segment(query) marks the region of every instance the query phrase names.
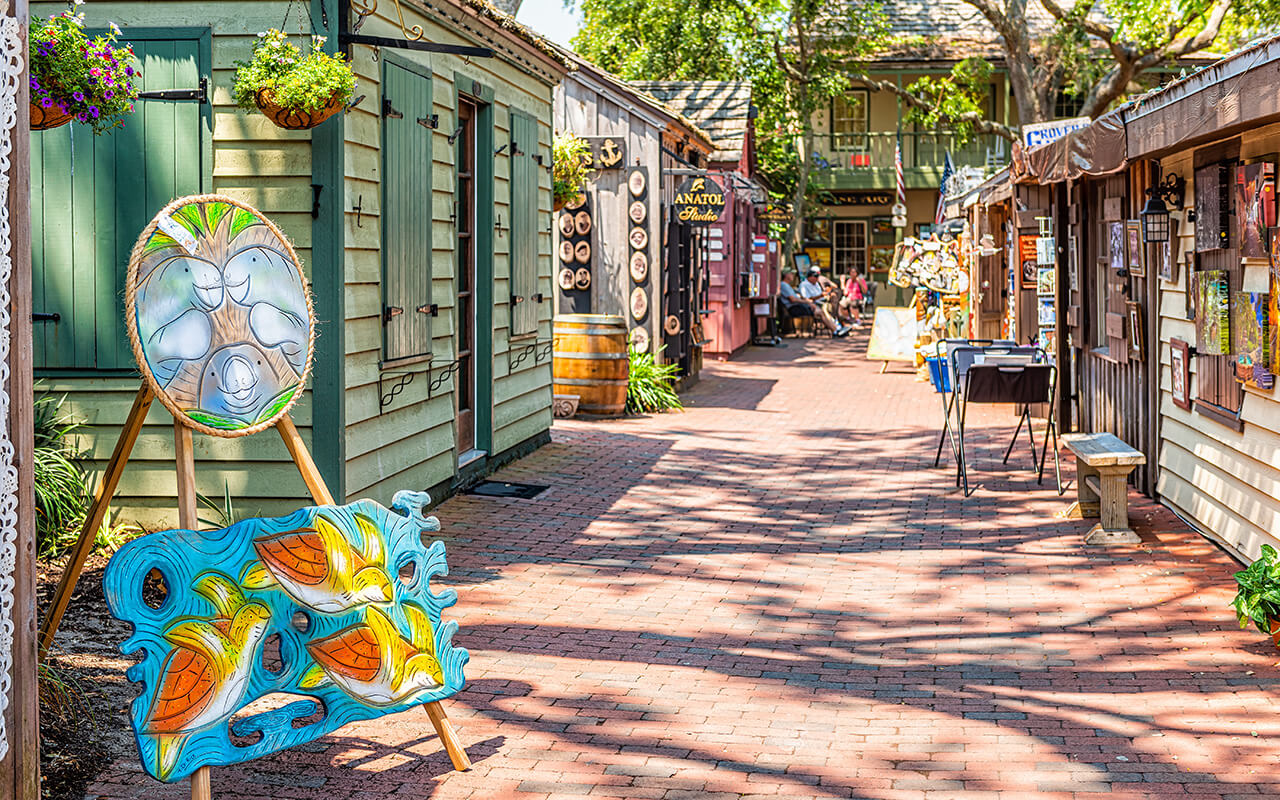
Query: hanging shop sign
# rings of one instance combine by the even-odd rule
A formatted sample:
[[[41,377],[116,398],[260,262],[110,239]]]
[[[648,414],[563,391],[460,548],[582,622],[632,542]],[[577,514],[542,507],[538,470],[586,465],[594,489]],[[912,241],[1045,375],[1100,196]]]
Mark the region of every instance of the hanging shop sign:
[[[679,221],[695,225],[706,225],[718,221],[726,203],[725,195],[721,186],[713,178],[702,176],[688,178],[677,188],[673,205],[673,211]]]
[[[789,223],[793,216],[788,208],[770,204],[763,213],[757,214],[757,219],[769,222]]]
[[[621,137],[607,136],[603,137],[582,137],[590,149],[591,160],[588,166],[598,169],[619,169],[625,166],[625,139]]]
[[[1088,117],[1077,117],[1068,119],[1023,125],[1022,130],[1025,144],[1028,149],[1043,145],[1065,136],[1072,131],[1088,126],[1092,120]]]

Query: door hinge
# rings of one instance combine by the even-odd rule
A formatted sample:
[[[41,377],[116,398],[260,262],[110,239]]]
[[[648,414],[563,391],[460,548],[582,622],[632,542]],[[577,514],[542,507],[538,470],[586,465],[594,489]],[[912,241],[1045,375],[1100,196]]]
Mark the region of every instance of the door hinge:
[[[525,298],[522,296],[515,295],[511,295],[510,301],[511,305],[516,305],[520,303],[524,302]]]
[[[138,93],[137,99],[171,101],[196,101],[202,104],[208,102],[208,78],[201,78],[197,89],[180,89],[144,91]]]
[[[433,113],[430,117],[420,118],[416,120],[418,124],[426,128],[433,130],[438,129],[439,115]]]
[[[384,306],[383,318],[384,324],[388,323],[395,317],[403,314],[403,308],[394,306]]]
[[[31,319],[34,322],[52,322],[56,323],[60,322],[61,317],[58,312],[32,312]]]
[[[393,108],[390,98],[383,98],[382,114],[384,118],[403,119],[403,113]]]
[[[431,304],[423,305],[416,308],[417,313],[429,314],[430,316],[435,317],[438,315],[438,304]]]

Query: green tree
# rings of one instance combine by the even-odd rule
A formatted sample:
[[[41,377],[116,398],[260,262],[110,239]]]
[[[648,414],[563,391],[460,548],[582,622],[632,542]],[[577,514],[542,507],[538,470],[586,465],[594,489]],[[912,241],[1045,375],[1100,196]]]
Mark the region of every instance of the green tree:
[[[786,238],[787,247],[797,246],[806,207],[817,194],[812,178],[813,113],[850,86],[850,69],[883,44],[887,29],[881,7],[871,0],[675,0],[583,0],[584,25],[572,43],[581,55],[624,78],[634,80],[751,79],[755,102],[760,111],[757,132],[762,171],[777,193],[790,197],[793,217]]]

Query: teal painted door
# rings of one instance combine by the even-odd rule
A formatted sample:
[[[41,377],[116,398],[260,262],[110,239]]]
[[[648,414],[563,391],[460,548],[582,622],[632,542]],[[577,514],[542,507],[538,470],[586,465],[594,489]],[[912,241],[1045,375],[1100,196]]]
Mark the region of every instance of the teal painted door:
[[[539,153],[537,120],[530,116],[512,111],[511,118],[511,292],[511,335],[516,336],[537,333],[539,305],[532,300],[537,290],[537,253],[539,234],[537,227],[539,165],[534,157]]]
[[[429,77],[389,59],[384,60],[383,93],[383,280],[384,359],[390,361],[424,356],[430,353],[432,221],[432,162],[431,149],[433,130],[427,123],[432,114],[432,89]]]
[[[136,366],[126,337],[122,296],[129,255],[138,234],[162,207],[178,196],[199,193],[206,170],[202,105],[193,101],[173,102],[140,100],[123,126],[96,138],[88,127],[75,124],[31,134],[31,209],[33,276],[33,308],[37,315],[58,315],[35,322],[34,347],[36,369],[131,369]],[[141,66],[141,90],[194,89],[203,75],[200,39],[132,40],[126,30],[124,39],[132,41]]]

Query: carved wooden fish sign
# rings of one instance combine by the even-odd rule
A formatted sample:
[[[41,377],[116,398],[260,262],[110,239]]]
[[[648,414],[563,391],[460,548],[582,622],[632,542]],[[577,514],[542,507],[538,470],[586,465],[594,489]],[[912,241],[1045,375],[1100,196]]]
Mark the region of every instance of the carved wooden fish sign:
[[[426,547],[422,534],[440,530],[436,519],[423,514],[429,498],[425,493],[399,492],[389,510],[368,499],[343,506],[306,507],[285,517],[246,520],[215,532],[165,531],[137,538],[115,554],[104,575],[104,592],[113,615],[132,624],[135,632],[120,646],[123,653],[143,652],[141,661],[127,671],[128,679],[142,683],[142,694],[132,703],[131,716],[143,768],[159,780],[176,782],[202,766],[239,763],[321,737],[352,721],[373,718],[446,698],[462,689],[468,652],[451,644],[457,623],[442,623],[441,611],[457,602],[455,591],[431,592],[430,579],[446,572],[444,545],[438,541]],[[165,593],[159,603],[143,589],[158,571]],[[278,663],[269,669],[263,654],[269,640],[278,641]]]

